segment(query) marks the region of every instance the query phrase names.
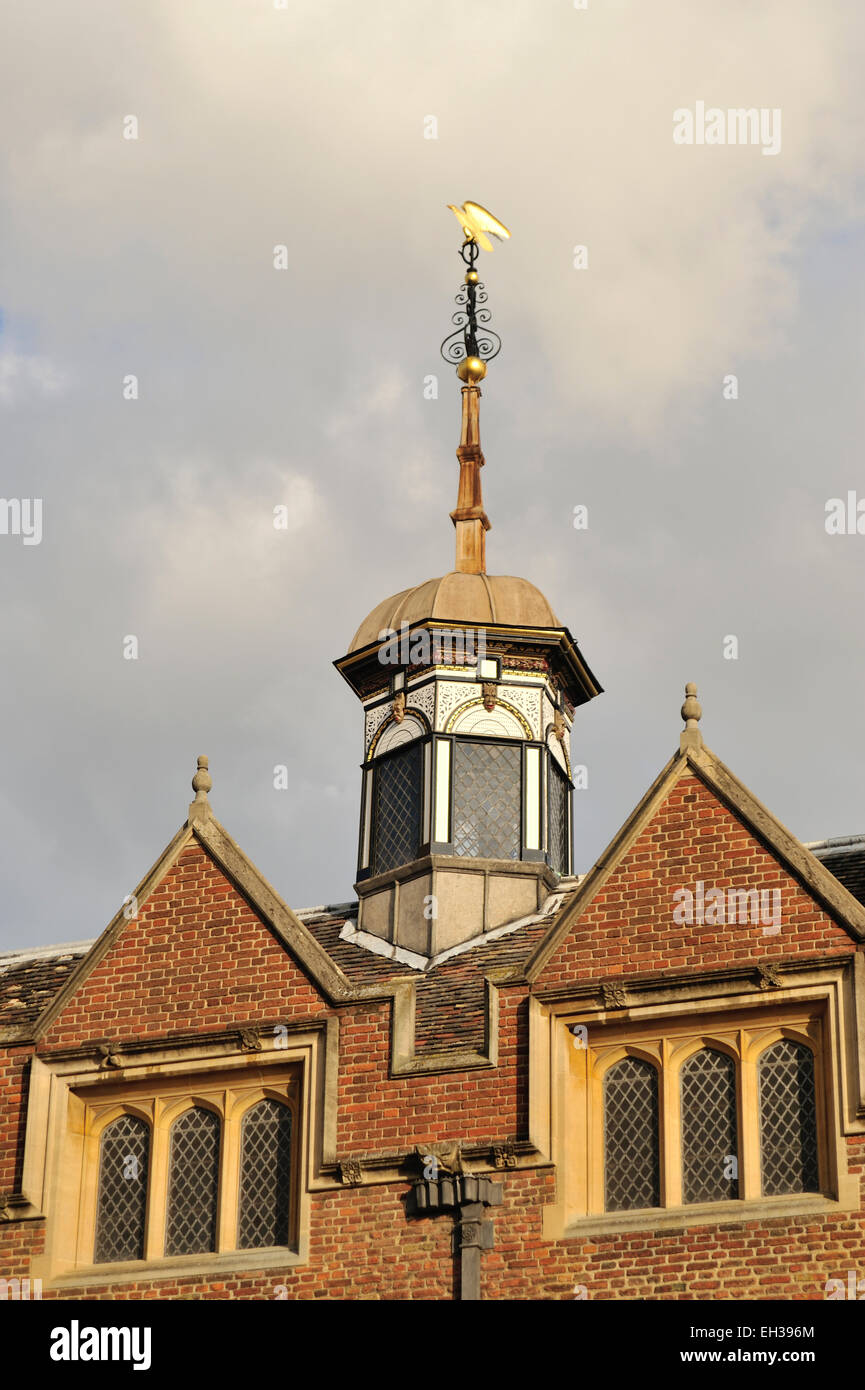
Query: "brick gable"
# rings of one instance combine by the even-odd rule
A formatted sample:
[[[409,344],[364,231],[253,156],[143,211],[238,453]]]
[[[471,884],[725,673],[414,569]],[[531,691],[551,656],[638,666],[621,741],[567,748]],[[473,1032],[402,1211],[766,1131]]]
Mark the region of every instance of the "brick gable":
[[[94,1038],[147,1038],[174,1032],[200,1032],[244,1023],[253,1018],[283,1019],[324,1012],[324,1001],[310,979],[201,845],[193,841],[127,924],[45,1034],[41,1045],[47,1048],[75,1045]]]
[[[595,896],[573,917],[568,931],[535,980],[540,989],[580,979],[687,969],[715,969],[733,964],[798,955],[851,954],[855,943],[780,862],[698,776],[688,772],[672,785],[665,798]],[[676,890],[687,888],[693,893],[699,880],[709,888],[781,890],[781,932],[768,935],[759,923],[677,924],[673,918]]]

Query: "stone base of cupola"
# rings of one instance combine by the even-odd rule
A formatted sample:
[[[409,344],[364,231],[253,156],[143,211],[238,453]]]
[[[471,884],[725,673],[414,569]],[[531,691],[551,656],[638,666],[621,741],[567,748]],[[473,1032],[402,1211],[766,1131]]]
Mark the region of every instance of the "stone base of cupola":
[[[559,880],[545,863],[454,858],[434,854],[354,885],[360,902],[357,929],[421,955],[432,956],[507,923],[537,912]]]

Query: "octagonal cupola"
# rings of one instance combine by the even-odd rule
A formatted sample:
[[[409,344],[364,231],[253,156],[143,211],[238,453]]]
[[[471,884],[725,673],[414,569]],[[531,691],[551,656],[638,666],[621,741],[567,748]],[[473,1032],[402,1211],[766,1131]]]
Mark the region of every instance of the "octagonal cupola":
[[[335,663],[364,706],[364,747],[356,892],[359,897],[358,929],[428,958],[537,911],[562,876],[572,873],[573,722],[575,710],[601,690],[567,627],[560,622],[543,594],[525,579],[486,574],[485,538],[490,527],[481,496],[480,384],[499,342],[488,328],[478,329],[479,305],[486,297],[474,266],[483,229],[466,221],[461,254],[468,268],[458,303],[458,333],[442,346],[463,381],[458,501],[451,515],[456,531],[455,569],[399,593],[376,606],[359,627],[345,656]]]

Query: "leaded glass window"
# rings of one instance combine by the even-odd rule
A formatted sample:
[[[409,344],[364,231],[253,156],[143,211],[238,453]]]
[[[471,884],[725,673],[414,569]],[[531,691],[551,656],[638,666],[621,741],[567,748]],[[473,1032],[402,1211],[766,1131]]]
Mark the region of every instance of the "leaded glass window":
[[[220,1131],[220,1119],[211,1111],[202,1107],[195,1107],[186,1111],[175,1120],[171,1128],[168,1203],[165,1254],[182,1255],[215,1251]]]
[[[819,1191],[819,1176],[814,1065],[813,1054],[808,1047],[790,1040],[782,1040],[767,1049],[759,1059],[759,1083],[762,1173],[762,1191],[767,1197],[789,1193]]]
[[[604,1078],[604,1134],[605,1210],[618,1211],[660,1206],[658,1073],[655,1067],[644,1059],[628,1057],[608,1068]]]
[[[421,793],[421,742],[417,741],[392,754],[384,756],[376,767],[375,782],[374,839],[374,873],[382,873],[417,858],[420,843]]]
[[[292,1115],[288,1107],[273,1100],[267,1099],[252,1107],[244,1117],[242,1125],[238,1248],[258,1248],[287,1244],[289,1231]]]
[[[685,1203],[732,1200],[738,1197],[737,1123],[735,1063],[731,1057],[715,1049],[703,1048],[687,1060],[681,1068],[681,1095],[683,1198]]]
[[[145,1219],[150,1142],[150,1127],[144,1119],[126,1113],[106,1126],[101,1137],[95,1250],[94,1263],[136,1260],[144,1258]]]
[[[456,855],[497,859],[519,859],[521,846],[521,746],[478,742],[456,741],[454,749],[453,784],[453,848]]]
[[[549,842],[550,867],[559,874],[567,874],[569,866],[569,787],[566,779],[550,757],[549,762],[548,804]]]

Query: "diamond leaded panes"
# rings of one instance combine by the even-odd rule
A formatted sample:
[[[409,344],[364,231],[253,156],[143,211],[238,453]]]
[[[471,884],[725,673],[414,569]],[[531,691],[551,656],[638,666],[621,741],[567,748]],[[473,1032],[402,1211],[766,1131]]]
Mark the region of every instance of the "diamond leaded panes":
[[[287,1244],[289,1231],[292,1115],[288,1107],[268,1098],[254,1106],[243,1118],[242,1133],[238,1248],[258,1248]]]
[[[383,758],[376,768],[375,791],[375,832],[374,873],[382,873],[416,858],[420,842],[421,788],[421,743],[416,742]]]
[[[568,840],[568,805],[569,787],[565,778],[550,758],[549,767],[548,800],[550,865],[558,874],[567,874],[569,865]]]
[[[819,1177],[814,1066],[813,1054],[807,1046],[783,1039],[766,1050],[759,1060],[759,1079],[762,1179],[762,1194],[769,1196],[790,1193],[819,1191]]]
[[[681,1097],[683,1196],[685,1203],[732,1200],[738,1197],[737,1159],[737,1125],[735,1063],[731,1057],[714,1049],[703,1048],[683,1064],[681,1071]]]
[[[213,1112],[203,1107],[195,1107],[184,1112],[171,1126],[168,1203],[165,1255],[182,1255],[215,1251],[220,1129],[219,1119]]]
[[[457,741],[454,748],[453,787],[453,846],[455,855],[499,859],[519,859],[521,844],[521,746],[477,742]]]
[[[660,1194],[658,1079],[656,1067],[641,1058],[628,1057],[608,1068],[604,1079],[605,1210],[617,1211],[660,1206]]]
[[[142,1259],[144,1255],[144,1239],[150,1131],[147,1122],[137,1116],[123,1115],[105,1127],[101,1138],[96,1233],[94,1261],[98,1263]]]

